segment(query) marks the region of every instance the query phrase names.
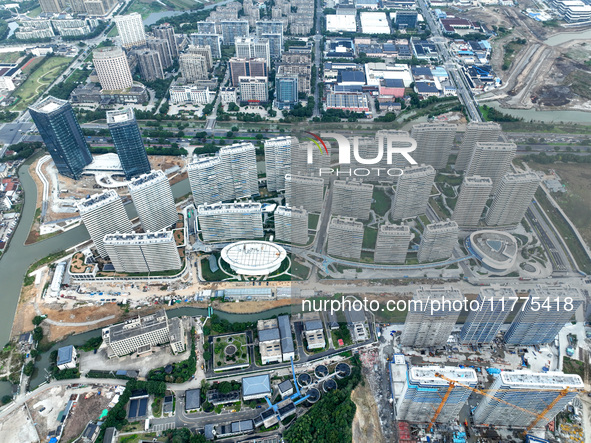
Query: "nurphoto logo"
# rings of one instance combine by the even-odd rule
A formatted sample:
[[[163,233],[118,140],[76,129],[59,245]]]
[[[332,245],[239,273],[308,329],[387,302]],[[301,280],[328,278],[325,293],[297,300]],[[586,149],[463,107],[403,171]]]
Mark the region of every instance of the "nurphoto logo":
[[[318,135],[310,132],[305,132],[314,138],[307,137],[319,150],[322,155],[329,155],[325,139],[330,138],[336,140],[338,149],[338,164],[342,166],[338,169],[332,168],[319,168],[319,175],[340,175],[366,177],[371,175],[397,177],[404,173],[403,169],[396,167],[376,167],[366,168],[362,167],[343,169],[342,165],[351,165],[351,144],[348,138],[342,134],[329,132]],[[417,142],[411,137],[385,131],[379,131],[376,135],[377,151],[372,158],[364,158],[360,151],[359,140],[358,136],[353,137],[353,156],[356,163],[363,165],[374,165],[383,164],[384,154],[386,159],[386,165],[393,165],[394,155],[400,155],[411,165],[418,165],[410,154],[417,149]],[[308,144],[307,159],[308,164],[314,164],[313,156],[314,146]]]

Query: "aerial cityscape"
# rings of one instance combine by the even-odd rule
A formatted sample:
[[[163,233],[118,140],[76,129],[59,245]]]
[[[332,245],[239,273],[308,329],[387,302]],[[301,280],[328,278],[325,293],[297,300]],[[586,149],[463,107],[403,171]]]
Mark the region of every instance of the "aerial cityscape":
[[[0,0],[0,340],[0,443],[199,443],[204,442],[325,443],[591,443],[591,0],[30,0]]]

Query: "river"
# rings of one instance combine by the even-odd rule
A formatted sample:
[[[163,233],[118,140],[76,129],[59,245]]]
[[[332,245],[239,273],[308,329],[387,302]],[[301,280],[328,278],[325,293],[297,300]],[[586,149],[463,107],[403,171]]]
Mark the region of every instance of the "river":
[[[540,111],[533,108],[531,109],[514,109],[502,107],[496,99],[492,101],[484,101],[481,103],[487,105],[513,117],[522,118],[526,121],[533,120],[548,123],[561,123],[561,122],[587,125],[591,123],[591,112],[585,111],[570,110],[558,111],[554,110]]]
[[[2,282],[2,290],[0,300],[0,343],[5,343],[9,341],[13,321],[24,277],[26,272],[32,263],[53,253],[64,250],[88,240],[89,236],[83,225],[43,241],[30,245],[25,246],[24,244],[32,225],[36,207],[36,198],[37,188],[29,172],[29,166],[40,156],[38,154],[24,163],[18,172],[22,188],[26,196],[20,221],[11,240],[10,246],[0,259],[0,282]],[[221,317],[233,321],[253,321],[286,312],[290,308],[278,308],[273,310],[252,314],[230,314],[223,312],[215,312]],[[57,343],[51,350],[69,344],[80,345],[90,338],[100,334],[100,329],[68,337],[64,340]],[[48,366],[50,352],[45,352],[36,364],[38,370],[31,383],[31,387],[37,386],[45,379],[45,370]],[[206,315],[206,309],[190,307],[183,307],[169,311],[170,316],[195,315]],[[175,198],[183,196],[190,192],[189,181],[186,179],[173,185],[172,190]],[[0,382],[0,397],[10,393],[10,384],[6,382]],[[133,203],[125,206],[128,215],[131,219],[137,215]]]
[[[37,189],[35,183],[29,174],[28,167],[38,156],[24,162],[18,172],[22,188],[26,196],[20,221],[12,237],[9,247],[0,259],[0,282],[2,282],[2,288],[0,300],[0,343],[5,343],[9,340],[13,320],[23,280],[26,272],[32,263],[53,253],[67,249],[89,239],[89,236],[84,226],[80,226],[40,242],[25,246],[24,244],[26,240],[34,218],[36,206],[36,195]],[[175,197],[183,196],[190,192],[188,180],[186,179],[172,186],[173,193]],[[130,218],[136,217],[135,206],[128,204],[125,208]]]

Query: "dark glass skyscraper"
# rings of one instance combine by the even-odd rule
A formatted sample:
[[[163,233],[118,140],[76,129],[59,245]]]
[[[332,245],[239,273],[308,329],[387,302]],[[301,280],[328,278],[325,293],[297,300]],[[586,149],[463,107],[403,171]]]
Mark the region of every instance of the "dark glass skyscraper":
[[[76,119],[72,108],[69,102],[49,96],[37,104],[29,107],[30,114],[60,174],[75,179],[80,179],[83,168],[92,162],[92,157],[80,127]]]
[[[149,162],[138,125],[133,112],[132,108],[126,108],[121,110],[107,111],[107,123],[112,136],[114,145],[121,162],[127,180],[139,175],[150,172],[151,168]]]

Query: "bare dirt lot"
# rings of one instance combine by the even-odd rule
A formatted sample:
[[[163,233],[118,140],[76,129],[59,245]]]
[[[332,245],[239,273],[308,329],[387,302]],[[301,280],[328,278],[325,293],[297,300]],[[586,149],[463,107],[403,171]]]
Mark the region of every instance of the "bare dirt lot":
[[[65,424],[61,440],[67,442],[72,441],[80,435],[89,421],[97,419],[110,402],[114,394],[113,388],[102,389],[102,395],[96,395],[101,388],[68,388],[64,386],[58,386],[45,391],[26,403],[42,440],[51,431],[56,429],[58,425],[58,419],[60,412],[64,410],[69,400],[75,401]],[[22,440],[14,440],[20,443]]]
[[[90,420],[97,419],[100,415],[101,411],[106,408],[110,401],[110,400],[103,395],[99,396],[92,391],[89,393],[79,395],[78,400],[70,415],[67,420],[61,440],[65,442],[71,441],[79,436],[83,431]],[[84,398],[89,394],[89,398]]]
[[[368,385],[363,386],[360,384],[351,392],[351,398],[357,407],[352,426],[353,438],[353,443],[380,442],[385,442],[384,437],[382,434],[378,413],[377,405]]]
[[[20,407],[2,420],[0,423],[0,438],[4,441],[9,442],[11,441],[21,443],[31,443],[39,441],[36,428],[31,420],[25,407]]]
[[[492,39],[493,52],[491,58],[491,64],[495,72],[503,81],[503,88],[484,94],[484,97],[498,97],[505,108],[574,109],[591,110],[591,83],[589,76],[591,66],[586,63],[591,53],[585,41],[571,41],[555,46],[549,46],[544,42],[553,35],[570,31],[560,26],[549,26],[528,17],[521,12],[528,8],[537,9],[537,5],[531,0],[526,0],[519,3],[519,8],[498,6],[468,9],[460,13],[451,9],[449,13],[483,23],[498,31],[498,36]]]

